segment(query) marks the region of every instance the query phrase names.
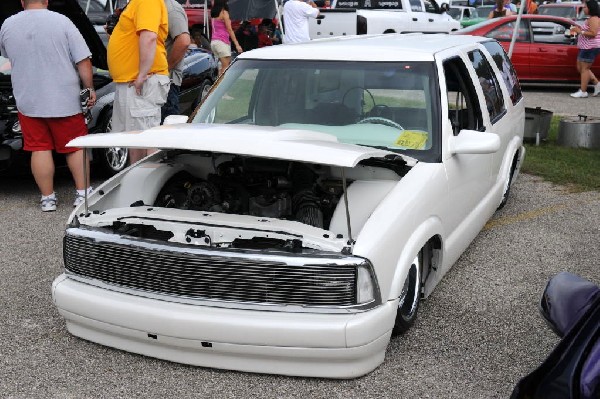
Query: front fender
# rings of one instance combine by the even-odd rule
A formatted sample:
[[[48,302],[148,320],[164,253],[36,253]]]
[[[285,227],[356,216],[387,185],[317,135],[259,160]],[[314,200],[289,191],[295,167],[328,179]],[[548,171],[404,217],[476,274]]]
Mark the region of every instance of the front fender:
[[[443,230],[441,221],[437,216],[432,216],[426,220],[416,228],[414,232],[405,244],[402,252],[398,260],[392,282],[390,292],[388,299],[391,300],[399,297],[412,262],[429,240],[436,235],[440,235]],[[429,294],[439,279],[434,273],[430,273],[425,283],[427,296]],[[427,271],[423,269],[423,275],[427,275]]]
[[[104,114],[105,109],[113,104],[115,93],[112,91],[108,93],[100,96],[97,100],[95,105],[91,109],[92,118],[88,126],[90,130],[96,130],[101,122],[101,118]]]
[[[497,184],[503,184],[507,180],[510,173],[514,157],[518,155],[521,150],[520,156],[518,156],[517,166],[515,170],[515,174],[513,177],[513,182],[515,179],[525,154],[525,149],[522,144],[522,138],[515,136],[508,144],[502,164],[500,168],[500,172],[497,179]]]

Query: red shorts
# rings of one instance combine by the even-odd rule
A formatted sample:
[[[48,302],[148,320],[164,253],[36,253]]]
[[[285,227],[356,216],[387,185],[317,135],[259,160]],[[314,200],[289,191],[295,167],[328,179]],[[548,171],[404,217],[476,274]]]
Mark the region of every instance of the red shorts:
[[[59,153],[71,153],[79,150],[79,148],[65,147],[68,142],[78,137],[86,135],[88,131],[83,114],[77,114],[72,116],[51,118],[35,117],[28,117],[18,112],[18,116],[22,131],[24,144],[23,149],[27,151],[39,151],[54,150]]]

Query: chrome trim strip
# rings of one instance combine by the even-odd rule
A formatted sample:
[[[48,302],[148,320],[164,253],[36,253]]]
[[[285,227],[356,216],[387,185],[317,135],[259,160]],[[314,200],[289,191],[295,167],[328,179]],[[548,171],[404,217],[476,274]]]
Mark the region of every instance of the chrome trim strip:
[[[359,313],[368,311],[379,306],[381,303],[375,300],[365,304],[343,307],[325,307],[290,305],[268,304],[258,303],[225,301],[189,298],[180,296],[161,294],[153,292],[134,289],[108,284],[98,280],[88,278],[71,273],[67,270],[65,273],[67,277],[79,282],[100,288],[119,293],[168,302],[184,304],[207,307],[242,310],[265,311],[295,313],[343,314]]]

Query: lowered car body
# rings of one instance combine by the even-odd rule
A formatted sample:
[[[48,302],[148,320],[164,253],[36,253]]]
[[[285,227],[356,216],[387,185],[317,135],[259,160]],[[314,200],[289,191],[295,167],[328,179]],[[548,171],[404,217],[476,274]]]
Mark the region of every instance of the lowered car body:
[[[194,365],[266,373],[348,379],[369,373],[383,362],[391,335],[406,332],[415,322],[421,298],[428,296],[498,207],[504,206],[523,156],[524,103],[509,60],[497,42],[482,38],[421,34],[342,38],[243,52],[222,76],[192,116],[191,123],[167,125],[140,132],[89,135],[69,143],[82,148],[124,147],[161,149],[103,183],[69,217],[64,242],[65,271],[53,282],[53,299],[71,334],[108,346],[163,359]]]

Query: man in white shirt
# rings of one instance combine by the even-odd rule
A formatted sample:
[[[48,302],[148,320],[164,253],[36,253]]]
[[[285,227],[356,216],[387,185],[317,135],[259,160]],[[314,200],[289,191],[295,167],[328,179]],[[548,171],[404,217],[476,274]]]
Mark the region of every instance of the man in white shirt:
[[[311,0],[306,1],[302,0],[289,0],[284,4],[283,11],[284,30],[283,43],[286,44],[310,41],[309,31],[308,18],[316,18],[319,14],[319,10],[314,2]]]

